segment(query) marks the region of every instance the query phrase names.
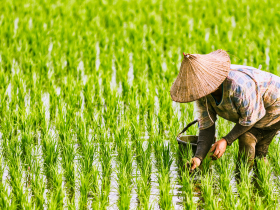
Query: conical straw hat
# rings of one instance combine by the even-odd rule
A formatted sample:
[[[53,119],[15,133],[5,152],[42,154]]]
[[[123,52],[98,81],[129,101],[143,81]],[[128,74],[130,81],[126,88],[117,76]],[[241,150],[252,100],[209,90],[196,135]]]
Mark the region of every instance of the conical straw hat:
[[[172,100],[178,102],[182,103],[194,101],[203,97],[213,92],[220,86],[227,76],[230,70],[230,60],[229,56],[226,51],[222,50],[217,50],[206,55],[196,54],[184,54],[184,58],[181,65],[179,74],[176,79],[171,88],[170,92]]]

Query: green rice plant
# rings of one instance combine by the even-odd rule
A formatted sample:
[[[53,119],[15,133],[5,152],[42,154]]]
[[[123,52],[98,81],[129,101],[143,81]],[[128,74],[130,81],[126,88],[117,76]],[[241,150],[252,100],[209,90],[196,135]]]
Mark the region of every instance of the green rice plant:
[[[265,198],[264,201],[265,202],[267,207],[271,209],[276,209],[277,205],[276,197],[275,192],[275,187],[272,180],[272,170],[267,161],[266,162],[263,158],[261,159],[258,158],[257,157],[256,162],[257,167],[255,172],[256,174],[256,180],[258,187],[257,185],[257,190],[259,187],[259,194]]]
[[[191,160],[193,156],[192,146],[189,144],[185,145],[177,144],[177,151],[176,156],[177,164],[179,169],[179,173],[180,173],[185,170],[185,169],[187,165]]]
[[[66,187],[69,194],[69,200],[71,200],[75,193],[75,173],[74,160],[76,155],[76,151],[73,142],[69,139],[63,139],[66,141],[65,144],[61,145],[61,147],[62,165],[65,173],[64,174],[64,175],[66,179]]]
[[[236,167],[239,167],[239,171],[237,175],[237,187],[239,195],[239,201],[237,208],[240,209],[250,209],[252,204],[251,205],[251,201],[253,194],[253,192],[251,180],[252,177],[249,172],[250,172],[249,168],[250,168],[249,164],[247,162],[246,158],[241,158],[241,161],[240,161],[238,166]]]
[[[94,171],[94,164],[93,166],[94,158],[97,158],[93,156],[96,154],[97,150],[96,146],[98,146],[93,143],[94,142],[86,141],[81,145],[81,155],[80,162],[82,171],[86,173],[91,173],[89,172]]]
[[[81,181],[80,190],[80,197],[79,204],[82,209],[86,209],[88,205],[88,197],[90,196],[94,199],[91,201],[95,204],[98,200],[98,196],[99,192],[98,183],[99,173],[97,169],[93,164],[94,160],[94,154],[96,153],[96,149],[97,149],[92,143],[84,138],[83,138],[79,141],[81,142],[80,153],[81,156],[79,161],[80,165],[79,169],[80,173],[80,183]]]
[[[279,141],[275,141],[274,139],[270,145],[269,150],[269,154],[272,154],[268,156],[268,159],[271,164],[272,164],[274,172],[278,175],[280,175],[280,145]]]
[[[137,154],[136,158],[137,164],[137,168],[140,173],[140,174],[137,173],[136,181],[137,187],[137,193],[139,201],[140,202],[139,207],[145,209],[150,209],[149,204],[150,193],[151,187],[151,178],[152,170],[151,157],[152,147],[150,142],[147,142],[146,147],[147,148],[144,148],[145,144],[142,142],[138,140],[137,142],[136,140],[136,154]]]
[[[13,142],[10,146],[10,149],[8,157],[9,157],[8,165],[9,169],[9,174],[10,178],[9,178],[8,182],[12,188],[13,197],[11,198],[15,201],[13,201],[18,208],[22,209],[29,204],[28,199],[27,201],[28,193],[29,192],[24,191],[23,188],[24,184],[22,180],[22,170],[20,160],[20,155],[19,146],[17,145]],[[12,146],[16,146],[15,148],[11,149]],[[15,141],[14,138],[13,141]]]
[[[186,168],[185,170],[181,172],[181,176],[180,183],[182,186],[182,187],[183,205],[184,209],[188,210],[192,210],[196,209],[196,204],[194,203],[193,196],[194,190],[193,192],[194,184],[194,177],[192,174],[191,176],[189,172]]]
[[[74,126],[74,122],[73,124],[74,118],[70,118],[74,115],[75,109],[72,108],[68,105],[62,100],[60,100],[60,102],[58,105],[58,115],[56,121],[56,126],[59,131],[59,135],[60,139],[62,142],[63,143],[67,140],[69,133],[72,129]]]
[[[33,147],[33,139],[34,135],[31,130],[30,130],[21,134],[21,141],[20,145],[21,151],[21,159],[24,164],[25,170],[28,171],[28,167],[30,170],[32,159],[32,154],[31,154]]]
[[[255,196],[252,209],[256,209],[260,210],[258,209],[263,210],[270,209],[272,208],[268,208],[270,207],[266,205],[265,198],[260,196],[257,194],[255,194]]]
[[[15,204],[14,200],[11,199],[11,197],[8,192],[8,188],[7,184],[3,183],[2,176],[3,178],[4,168],[5,170],[4,165],[3,157],[4,156],[0,155],[0,205],[2,209],[14,209],[16,208],[16,204]]]
[[[212,168],[211,168],[213,160],[212,162],[212,158],[208,155],[210,154],[208,154],[203,161],[200,167],[201,169],[201,174],[204,175],[209,174],[207,173],[212,173]]]
[[[183,204],[182,204],[184,209],[196,209],[196,205],[193,200],[194,194],[195,181],[194,180],[196,173],[190,173],[189,168],[186,167],[188,162],[190,162],[193,155],[192,147],[190,144],[184,145],[177,144],[176,160],[178,168],[179,175],[179,179],[178,180],[180,185],[182,185],[182,190],[181,188],[183,200]]]
[[[8,187],[2,184],[1,183],[0,190],[1,190],[0,193],[0,204],[1,208],[6,210],[11,209],[16,209],[17,207],[16,202],[15,204],[15,200],[11,199],[11,196],[9,196],[8,191]]]
[[[80,174],[81,185],[80,186],[80,196],[79,205],[81,209],[87,209],[88,203],[88,198],[91,194],[93,201],[91,201],[95,204],[98,200],[98,195],[97,197],[98,189],[98,172],[96,168],[93,168],[93,169],[91,172],[87,173],[84,172]]]
[[[212,210],[221,208],[219,206],[218,199],[214,199],[218,197],[214,194],[214,190],[215,186],[213,173],[208,173],[201,177],[201,190],[204,201],[204,203],[202,204],[205,209],[210,209]]]
[[[228,209],[234,209],[237,201],[234,194],[233,193],[231,182],[233,174],[233,167],[231,167],[231,159],[228,153],[225,153],[221,158],[216,161],[215,168],[219,177],[219,191],[222,203],[223,208]]]
[[[163,170],[158,176],[159,188],[160,194],[159,205],[161,209],[174,209],[173,202],[172,204],[172,199],[173,195],[170,193],[172,189],[172,187],[170,181],[170,177],[168,173],[163,173]]]
[[[169,145],[165,146],[162,141],[158,140],[160,139],[155,139],[154,144],[155,155],[156,161],[156,165],[158,172],[158,178],[160,194],[159,204],[161,209],[170,209],[174,208],[172,202],[172,194],[170,194],[171,189],[172,189],[170,181],[170,168],[173,161],[173,157],[171,155],[170,149]]]
[[[155,139],[154,143],[153,147],[154,146],[155,153],[156,163],[158,170],[162,171],[166,173],[169,173],[171,165],[173,161],[173,157],[171,155],[170,147],[168,144],[166,147],[160,139]]]
[[[49,134],[44,136],[42,140],[42,148],[44,164],[44,171],[46,175],[48,181],[51,181],[48,183],[51,183],[52,175],[53,175],[51,169],[53,167],[57,164],[59,155],[59,148],[58,146],[55,138]]]
[[[130,209],[131,192],[132,188],[132,173],[133,167],[132,169],[133,155],[133,151],[129,145],[130,144],[124,142],[122,145],[122,153],[118,153],[118,166],[119,166],[117,174],[119,186],[119,190],[118,188],[119,194],[118,207],[121,209]]]
[[[45,207],[44,206],[45,200],[43,195],[45,190],[45,186],[46,184],[41,173],[42,173],[41,167],[38,159],[35,157],[32,162],[31,169],[32,176],[31,179],[31,189],[33,196],[33,202],[37,208],[41,209]]]
[[[52,178],[52,185],[51,183],[52,188],[50,190],[48,197],[49,198],[47,206],[48,206],[48,209],[64,209],[64,196],[65,194],[63,188],[63,174],[59,171],[57,167],[51,165],[50,170]]]
[[[102,177],[101,181],[102,185],[101,184],[100,201],[100,208],[102,209],[106,209],[106,207],[108,204],[108,198],[110,191],[111,178],[112,170],[112,165],[111,167],[112,159],[112,151],[109,144],[105,142],[101,142],[100,145],[99,151],[100,153],[99,160],[101,164],[102,172],[101,177]]]
[[[125,127],[123,127],[121,128],[114,133],[115,135],[115,146],[118,153],[121,154],[122,152],[123,147],[124,143],[123,141],[127,139],[128,137]]]
[[[37,129],[41,131],[42,135],[43,135],[47,134],[49,127],[47,120],[46,122],[45,113],[45,108],[43,104],[42,97],[42,95],[40,95],[39,97],[38,95],[38,100],[36,104],[34,106],[34,112],[32,112],[34,120],[36,124]]]

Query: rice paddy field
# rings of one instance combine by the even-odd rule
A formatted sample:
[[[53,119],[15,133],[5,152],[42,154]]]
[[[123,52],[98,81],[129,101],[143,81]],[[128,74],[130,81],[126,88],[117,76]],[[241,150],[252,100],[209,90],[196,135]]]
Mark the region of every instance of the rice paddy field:
[[[209,157],[204,160],[201,168],[194,174],[190,174],[182,166],[193,157],[191,147],[180,150],[175,137],[185,125],[196,118],[193,104],[180,104],[172,102],[169,91],[178,73],[184,52],[205,54],[221,48],[229,52],[232,63],[250,65],[280,75],[280,5],[278,0],[224,0],[220,1],[208,0],[184,1],[172,0],[90,0],[0,0],[0,209],[7,209],[202,209],[279,209],[280,165],[280,144],[276,136],[269,149],[269,166],[262,160],[257,160],[260,170],[250,171],[245,163],[240,164],[241,178],[236,180],[235,171],[237,164],[238,141],[229,147],[221,159],[212,162]],[[228,133],[234,124],[218,118],[216,135],[218,139]],[[198,126],[192,126],[187,134],[194,135],[198,133]]]

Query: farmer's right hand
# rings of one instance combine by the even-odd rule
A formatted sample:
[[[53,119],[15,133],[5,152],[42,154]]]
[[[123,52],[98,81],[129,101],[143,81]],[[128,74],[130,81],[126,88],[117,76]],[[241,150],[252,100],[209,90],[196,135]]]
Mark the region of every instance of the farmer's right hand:
[[[199,158],[195,157],[194,156],[191,160],[191,171],[192,171],[196,168],[201,164],[201,160]]]

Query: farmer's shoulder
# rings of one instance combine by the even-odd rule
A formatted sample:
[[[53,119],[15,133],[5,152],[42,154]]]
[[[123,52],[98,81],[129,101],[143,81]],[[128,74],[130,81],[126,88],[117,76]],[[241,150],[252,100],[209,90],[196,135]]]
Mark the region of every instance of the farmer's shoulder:
[[[241,65],[231,65],[231,69],[226,79],[226,85],[228,89],[234,90],[238,89],[249,88],[254,84],[254,80],[251,78],[253,78],[250,72],[249,71],[254,67],[250,67]]]
[[[266,86],[266,84],[273,82],[280,82],[280,77],[269,72],[265,71],[263,71],[254,67],[248,66],[231,64],[230,69],[231,69],[228,76],[228,79],[233,81],[242,86],[243,85],[253,82],[258,84],[262,86],[262,85]]]

